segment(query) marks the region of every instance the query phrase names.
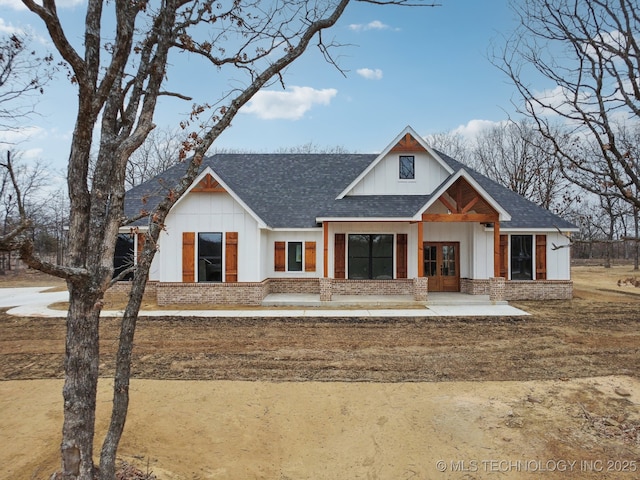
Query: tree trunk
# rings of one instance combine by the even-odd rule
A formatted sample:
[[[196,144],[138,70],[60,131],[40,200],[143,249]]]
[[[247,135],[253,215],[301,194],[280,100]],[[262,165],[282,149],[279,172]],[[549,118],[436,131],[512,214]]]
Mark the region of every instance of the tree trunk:
[[[640,242],[636,239],[640,239],[639,225],[640,221],[639,217],[640,209],[634,207],[634,218],[635,236],[636,240],[634,243],[634,269],[635,271],[639,270]]]
[[[80,287],[69,282],[70,302],[67,318],[67,327],[65,361],[65,381],[63,390],[64,404],[64,418],[61,449],[62,455],[62,479],[67,480],[93,480],[94,471],[93,456],[93,441],[95,426],[95,414],[99,359],[99,321],[101,292],[98,296],[87,286]]]
[[[134,337],[138,315],[148,277],[149,267],[148,262],[140,262],[135,273],[131,288],[129,300],[122,319],[114,380],[114,390],[111,420],[102,448],[100,458],[100,480],[111,480],[115,478],[116,456],[119,443],[125,424],[128,409],[130,376]]]

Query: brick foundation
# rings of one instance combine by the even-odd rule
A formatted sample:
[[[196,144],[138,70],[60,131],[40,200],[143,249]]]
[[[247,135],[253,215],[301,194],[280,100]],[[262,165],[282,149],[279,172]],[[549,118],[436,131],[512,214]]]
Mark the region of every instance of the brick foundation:
[[[306,278],[268,279],[262,282],[216,283],[172,283],[148,282],[145,291],[145,298],[148,302],[155,297],[158,305],[163,306],[174,304],[237,305],[259,306],[269,293],[302,293],[319,294],[321,301],[331,301],[333,295],[412,295],[415,301],[427,301],[428,287],[426,276],[412,279],[382,280],[353,280],[322,278]],[[504,279],[472,279],[464,278],[460,280],[461,292],[474,295],[489,295],[492,301],[571,299],[573,291],[573,282],[557,280],[529,281],[504,281]],[[130,290],[130,282],[119,282],[108,290],[105,295],[105,305],[127,303]],[[492,280],[495,285],[492,293]]]
[[[131,287],[131,282],[127,281],[121,281],[123,282],[118,282],[111,287],[105,292],[104,299],[105,307],[109,308],[110,305],[120,305],[128,303]],[[143,296],[143,301],[152,301],[156,298],[158,282],[154,281],[147,282]]]
[[[504,296],[503,300],[558,300],[571,299],[573,292],[573,282],[570,280],[539,280],[535,281],[505,281],[504,290]],[[476,295],[490,295],[490,279],[473,279],[463,278],[461,281],[461,293]]]

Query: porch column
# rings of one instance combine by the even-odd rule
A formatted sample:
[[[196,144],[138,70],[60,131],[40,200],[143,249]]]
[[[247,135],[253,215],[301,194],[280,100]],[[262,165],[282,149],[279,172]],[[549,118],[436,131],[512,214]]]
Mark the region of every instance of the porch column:
[[[324,242],[323,249],[324,254],[323,263],[323,277],[328,279],[328,255],[329,247],[328,249],[329,239],[329,226],[326,220],[323,224],[323,244]]]
[[[494,277],[500,277],[500,263],[501,259],[500,252],[500,226],[499,221],[497,218],[494,223]]]
[[[417,234],[418,242],[418,277],[424,277],[424,252],[423,227],[424,223],[419,221],[417,225],[418,227],[418,236]]]

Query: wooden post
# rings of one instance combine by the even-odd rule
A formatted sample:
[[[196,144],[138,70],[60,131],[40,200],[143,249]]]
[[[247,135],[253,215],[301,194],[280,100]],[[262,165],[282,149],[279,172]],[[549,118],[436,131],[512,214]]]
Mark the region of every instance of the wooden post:
[[[500,226],[498,217],[494,222],[494,277],[500,277],[500,259],[501,261],[500,252]]]

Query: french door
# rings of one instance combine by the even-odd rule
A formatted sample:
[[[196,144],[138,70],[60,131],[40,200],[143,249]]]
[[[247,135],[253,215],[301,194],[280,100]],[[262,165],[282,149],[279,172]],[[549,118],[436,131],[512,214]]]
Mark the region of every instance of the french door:
[[[424,274],[428,279],[428,290],[434,292],[456,292],[460,291],[459,254],[459,242],[424,242]]]

